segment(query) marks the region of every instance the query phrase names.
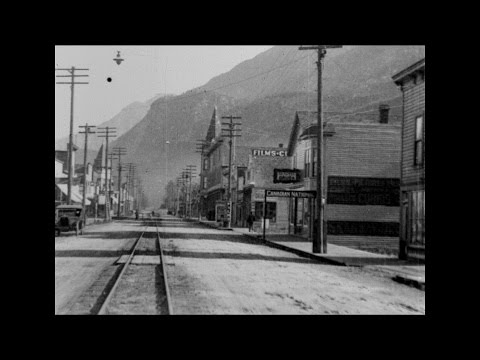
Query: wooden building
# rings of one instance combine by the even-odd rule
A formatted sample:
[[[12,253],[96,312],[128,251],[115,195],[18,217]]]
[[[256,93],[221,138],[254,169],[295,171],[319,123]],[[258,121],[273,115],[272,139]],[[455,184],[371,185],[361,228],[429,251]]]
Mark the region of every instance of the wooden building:
[[[325,192],[322,197],[326,200],[325,213],[328,242],[336,244],[360,248],[382,248],[398,251],[399,222],[400,154],[401,126],[389,122],[386,108],[381,106],[379,120],[369,123],[341,122],[327,121],[324,125]],[[318,129],[316,112],[300,111],[296,113],[288,148],[288,152],[292,159],[292,168],[301,170],[303,182],[288,187],[293,190],[308,191],[316,191],[317,171],[316,161],[317,157],[317,137]],[[312,219],[316,218],[316,201],[312,199],[294,199],[290,213],[294,233],[311,238],[313,230]]]
[[[200,201],[201,216],[209,220],[219,221],[226,220],[226,197],[228,184],[230,151],[228,141],[224,141],[221,131],[222,127],[215,107],[207,133],[205,140],[206,145],[204,148],[202,158],[202,167],[200,175]],[[249,148],[241,146],[234,146],[232,153],[232,176],[231,183],[232,199],[232,219],[236,218],[235,214],[237,207],[236,202],[238,202],[237,197],[238,179],[243,176],[243,173],[246,168],[247,157],[245,155]]]
[[[401,202],[400,257],[404,259],[408,258],[425,259],[425,57],[392,77],[394,82],[401,87],[403,95],[402,151],[401,162]]]
[[[254,231],[261,232],[263,228],[263,223],[265,195],[265,189],[284,189],[286,185],[274,183],[274,169],[283,169],[290,168],[291,164],[291,160],[288,156],[287,149],[281,144],[277,148],[256,147],[252,147],[250,151],[242,194],[242,201],[239,205],[240,210],[238,214],[237,224],[243,227],[247,227],[246,220],[251,212],[255,217],[255,221],[253,227]],[[272,197],[268,197],[266,204],[266,233],[287,233],[289,225],[288,219],[289,203],[290,199],[286,198]]]

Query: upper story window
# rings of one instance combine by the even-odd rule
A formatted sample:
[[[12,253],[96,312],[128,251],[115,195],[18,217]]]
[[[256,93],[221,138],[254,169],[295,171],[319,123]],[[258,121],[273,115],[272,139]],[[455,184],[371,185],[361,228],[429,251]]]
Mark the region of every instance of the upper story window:
[[[204,159],[203,169],[204,171],[208,171],[209,169],[209,159],[207,158]]]
[[[317,149],[313,149],[312,160],[312,177],[316,177],[317,173]]]
[[[311,151],[312,150],[309,149],[305,150],[304,165],[305,163],[304,170],[305,178],[311,177],[310,176],[311,172],[310,171],[311,161],[310,159]]]
[[[414,164],[417,165],[423,165],[424,163],[424,115],[422,114],[421,116],[417,116],[415,122],[415,133]]]

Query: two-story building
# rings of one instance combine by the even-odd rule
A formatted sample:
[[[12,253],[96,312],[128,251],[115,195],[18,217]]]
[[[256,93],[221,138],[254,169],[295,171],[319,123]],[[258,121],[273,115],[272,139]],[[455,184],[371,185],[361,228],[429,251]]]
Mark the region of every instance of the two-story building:
[[[259,147],[251,147],[244,182],[242,200],[239,206],[240,210],[237,218],[239,226],[245,227],[247,218],[250,213],[254,214],[255,220],[253,230],[259,232],[263,227],[264,207],[266,216],[266,233],[287,233],[289,225],[288,218],[289,205],[290,199],[277,197],[269,197],[265,203],[265,190],[276,189],[284,189],[286,186],[274,182],[274,169],[289,169],[291,165],[291,160],[288,156],[288,151],[281,143],[278,147],[273,148]]]
[[[393,250],[398,249],[399,221],[399,182],[401,126],[388,122],[388,108],[380,107],[380,121],[368,123],[327,121],[324,125],[324,156],[325,162],[324,185],[325,217],[328,242],[336,244],[362,248],[375,247],[385,247]],[[296,190],[317,191],[317,136],[318,128],[316,112],[299,112],[295,116],[287,154],[292,157],[292,168],[300,169],[303,178],[302,182],[288,187]],[[292,226],[295,232],[306,237],[311,237],[313,229],[312,219],[316,218],[316,201],[312,199],[294,199],[290,210]]]
[[[201,216],[208,219],[217,221],[226,220],[226,201],[229,173],[229,165],[230,149],[228,141],[222,135],[222,127],[215,107],[207,133],[202,156],[202,167],[200,175],[200,192],[199,196],[200,200]],[[232,221],[236,218],[238,195],[238,180],[243,174],[246,167],[248,147],[234,145],[232,149],[232,175],[230,183],[232,198]]]
[[[402,152],[401,157],[401,179],[400,188],[401,203],[400,258],[404,259],[408,258],[425,259],[425,57],[393,76],[393,81],[400,86],[403,94]]]

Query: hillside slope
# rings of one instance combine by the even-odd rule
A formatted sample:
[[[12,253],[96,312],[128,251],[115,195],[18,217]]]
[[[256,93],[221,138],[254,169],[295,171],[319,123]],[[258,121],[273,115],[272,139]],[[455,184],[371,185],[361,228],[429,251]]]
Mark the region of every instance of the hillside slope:
[[[313,52],[298,51],[298,47],[278,46],[240,64],[229,72],[216,77],[203,86],[178,96],[155,100],[143,120],[115,141],[111,146],[122,146],[127,148],[126,162],[136,163],[144,186],[145,193],[156,206],[160,204],[166,182],[175,179],[188,164],[200,166],[200,156],[195,151],[195,141],[205,138],[214,107],[218,107],[218,116],[234,115],[242,117],[242,137],[238,139],[237,145],[256,146],[277,146],[280,142],[286,145],[296,110],[316,110],[316,73]],[[359,121],[363,122],[378,121],[378,104],[387,102],[391,107],[391,122],[401,122],[401,93],[391,79],[392,75],[424,56],[426,48],[419,46],[353,46],[329,52],[325,64],[324,81],[326,119],[333,121]],[[327,113],[336,111],[343,114],[337,115]]]

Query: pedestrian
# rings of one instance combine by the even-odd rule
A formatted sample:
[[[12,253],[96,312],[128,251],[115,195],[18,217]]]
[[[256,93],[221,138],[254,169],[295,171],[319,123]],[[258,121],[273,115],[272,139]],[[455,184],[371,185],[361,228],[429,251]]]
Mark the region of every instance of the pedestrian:
[[[138,210],[135,210],[135,217],[137,221],[139,219],[139,215]]]
[[[250,213],[247,219],[247,223],[249,228],[249,232],[251,232],[253,227],[253,223],[255,219],[255,218],[251,212]]]

